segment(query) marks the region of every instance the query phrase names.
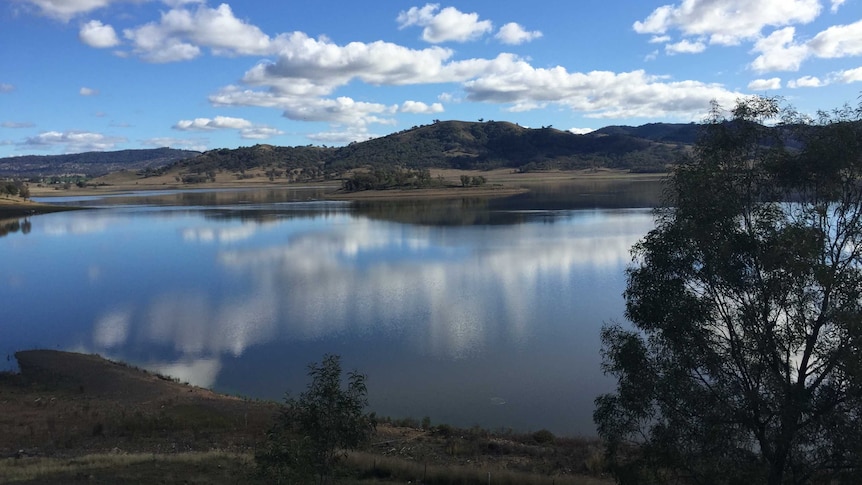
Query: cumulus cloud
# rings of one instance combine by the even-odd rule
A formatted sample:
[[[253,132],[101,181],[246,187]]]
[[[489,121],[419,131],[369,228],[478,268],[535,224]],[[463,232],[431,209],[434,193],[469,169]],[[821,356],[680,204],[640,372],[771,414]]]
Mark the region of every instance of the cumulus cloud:
[[[172,128],[183,131],[205,131],[223,129],[240,129],[249,128],[253,125],[250,121],[240,118],[218,116],[213,119],[205,118],[197,118],[193,120],[181,120]]]
[[[748,85],[748,89],[755,91],[776,90],[781,88],[782,84],[781,79],[777,77],[766,79],[758,79],[751,81]]]
[[[157,137],[141,140],[141,144],[145,146],[160,148],[165,147],[198,151],[204,151],[208,149],[209,140],[202,138],[190,138],[186,139],[166,137]]]
[[[795,80],[790,80],[787,84],[788,88],[820,87],[821,87],[827,84],[816,76],[804,76]]]
[[[53,131],[48,131],[26,139],[18,145],[26,148],[43,149],[53,149],[61,146],[65,153],[71,153],[93,151],[104,151],[114,149],[120,144],[127,142],[126,138],[122,137],[109,136],[104,134],[84,131],[67,131],[63,132]]]
[[[364,141],[375,138],[379,136],[362,130],[354,130],[348,129],[343,131],[331,131],[315,133],[307,135],[307,138],[317,143],[338,145],[347,143]]]
[[[95,89],[87,87],[81,87],[79,91],[79,94],[86,97],[91,96],[95,96],[99,94],[99,91]]]
[[[493,26],[490,20],[479,20],[478,13],[464,13],[453,7],[446,7],[441,10],[439,4],[427,4],[423,7],[413,7],[406,11],[402,11],[397,18],[400,30],[413,25],[423,27],[422,39],[431,43],[440,43],[449,41],[462,42],[473,40],[491,31]]]
[[[862,82],[862,67],[846,70],[833,73],[832,77],[835,82],[843,83]]]
[[[798,71],[802,63],[810,54],[810,49],[805,45],[794,42],[795,27],[786,27],[772,33],[768,36],[759,40],[755,43],[753,51],[761,54],[749,65],[755,72]]]
[[[81,26],[79,33],[79,39],[86,45],[96,48],[107,48],[114,47],[120,44],[120,40],[112,26],[103,24],[97,20],[92,20]]]
[[[313,39],[300,31],[282,37],[282,47],[275,62],[262,62],[247,72],[243,78],[244,83],[252,85],[273,86],[280,94],[301,96],[330,94],[335,88],[346,84],[356,78],[372,85],[402,85],[449,81],[453,79],[451,72],[444,72],[443,63],[454,54],[451,50],[438,47],[417,50],[386,42],[378,41],[370,43],[352,42],[343,46],[324,39]]]
[[[795,29],[791,27],[786,27],[756,41],[753,51],[761,54],[749,65],[756,72],[783,71],[798,71],[802,63],[811,57],[828,59],[835,58],[852,57],[862,55],[862,20],[851,24],[832,26],[816,35],[810,40],[806,42],[796,42],[795,37]]]
[[[586,112],[587,116],[600,118],[669,116],[691,120],[702,119],[706,108],[712,99],[728,106],[743,95],[737,92],[732,92],[717,84],[709,84],[696,81],[669,81],[657,76],[650,76],[642,70],[619,73],[604,71],[594,71],[587,73],[571,73],[561,66],[549,69],[536,68],[521,60],[511,59],[508,66],[498,65],[499,70],[489,70],[481,76],[463,84],[469,101],[510,104],[512,110],[536,109],[552,104],[576,111]]]
[[[180,120],[172,128],[182,131],[211,131],[225,129],[232,129],[237,130],[243,139],[264,139],[283,134],[283,132],[277,129],[263,125],[255,125],[250,121],[240,118],[217,116],[213,119],[205,118],[198,118],[191,120]]]
[[[569,132],[580,135],[587,134],[592,132],[596,130],[593,128],[580,128],[574,127],[566,131],[570,131]]]
[[[831,5],[830,9],[832,13],[836,13],[839,8],[845,3],[845,0],[831,0]]]
[[[705,44],[701,42],[691,42],[685,39],[679,42],[665,45],[665,51],[670,55],[686,53],[690,54],[703,52],[706,48]]]
[[[274,41],[257,27],[235,17],[229,5],[222,4],[214,9],[200,4],[194,11],[184,8],[175,8],[163,13],[159,22],[152,22],[136,28],[124,30],[124,37],[133,43],[133,52],[145,60],[157,63],[190,60],[200,55],[202,46],[208,48],[216,55],[270,55],[276,48]]]
[[[417,101],[405,101],[400,107],[399,111],[404,113],[423,114],[432,114],[444,112],[444,106],[440,103],[434,103],[430,105]]]
[[[800,23],[810,23],[820,14],[821,5],[819,0],[760,0],[754,8],[749,0],[683,0],[677,5],[665,5],[654,10],[645,20],[634,22],[633,27],[636,32],[644,34],[663,35],[674,28],[686,36],[706,36],[711,44],[734,45],[744,40],[757,38],[765,27],[780,27]]]
[[[87,13],[107,6],[113,3],[119,3],[123,1],[135,1],[133,0],[23,0],[38,8],[41,14],[65,22],[80,14]]]
[[[532,41],[543,36],[542,32],[538,31],[527,31],[520,25],[518,23],[510,22],[501,27],[495,36],[496,39],[505,44],[516,45]]]
[[[816,35],[808,44],[814,56],[822,58],[835,58],[857,56],[862,55],[862,20],[851,24],[832,26]]]

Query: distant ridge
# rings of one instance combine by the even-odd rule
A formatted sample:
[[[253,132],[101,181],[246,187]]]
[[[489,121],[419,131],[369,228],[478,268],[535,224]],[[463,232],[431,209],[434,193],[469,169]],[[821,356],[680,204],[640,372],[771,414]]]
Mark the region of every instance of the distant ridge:
[[[336,177],[355,168],[445,168],[471,170],[506,168],[522,171],[561,169],[608,168],[644,172],[661,172],[684,156],[696,139],[699,125],[687,124],[654,123],[636,127],[612,126],[581,135],[551,127],[528,128],[504,121],[435,121],[431,124],[418,126],[385,136],[340,147],[312,146],[285,147],[263,144],[248,147],[214,149],[202,153],[168,148],[87,153],[50,156],[25,156],[0,159],[0,176],[26,177],[77,174],[94,177],[121,170],[133,170],[152,174],[176,170],[179,180],[201,182],[212,179],[214,173],[230,172],[244,177],[246,170],[265,170],[273,178],[285,177],[291,180],[311,180]]]
[[[39,177],[69,175],[81,175],[89,177],[94,177],[122,170],[139,170],[160,168],[171,164],[179,160],[199,155],[200,152],[167,148],[128,150],[40,156],[32,155],[0,158],[0,176],[13,177]]]

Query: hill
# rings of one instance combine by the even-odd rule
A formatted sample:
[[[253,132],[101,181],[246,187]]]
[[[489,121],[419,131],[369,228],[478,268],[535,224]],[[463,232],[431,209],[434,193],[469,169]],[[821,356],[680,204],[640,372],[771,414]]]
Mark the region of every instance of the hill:
[[[663,172],[689,150],[697,135],[698,125],[657,123],[637,127],[617,126],[608,127],[581,136],[551,127],[527,128],[509,122],[495,121],[436,121],[432,124],[418,126],[382,137],[338,147],[304,146],[286,147],[263,144],[233,149],[221,148],[201,153],[167,148],[45,156],[20,156],[0,159],[0,176],[23,178],[75,175],[91,178],[123,170],[134,172],[141,177],[164,176],[177,182],[198,183],[214,181],[217,173],[229,173],[239,179],[265,176],[272,180],[278,179],[296,182],[341,178],[343,174],[359,168],[388,169],[392,168],[482,170],[504,168],[522,172],[606,168],[643,172]]]
[[[122,170],[131,170],[135,171],[160,168],[180,160],[198,155],[199,152],[166,148],[127,150],[103,152],[89,152],[74,154],[37,156],[33,155],[0,158],[0,176],[25,178],[76,175],[93,177]]]
[[[301,181],[339,178],[346,172],[359,168],[384,168],[485,170],[507,168],[523,172],[555,169],[568,170],[600,167],[645,172],[663,172],[689,149],[689,140],[694,138],[697,125],[671,125],[661,130],[662,124],[655,124],[650,130],[627,129],[623,127],[581,135],[548,127],[533,129],[506,122],[436,121],[429,125],[418,126],[382,137],[338,147],[280,147],[269,145],[212,150],[179,162],[165,170],[178,169],[182,180],[190,183],[212,181],[217,173],[228,171],[242,178],[247,170],[264,170],[269,179],[284,178],[290,181]]]

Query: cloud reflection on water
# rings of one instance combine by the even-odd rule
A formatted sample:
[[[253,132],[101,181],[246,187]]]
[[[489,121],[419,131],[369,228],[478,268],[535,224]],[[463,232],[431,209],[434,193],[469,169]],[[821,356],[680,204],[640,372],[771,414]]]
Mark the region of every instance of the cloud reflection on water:
[[[155,360],[140,365],[205,387],[215,384],[226,356],[239,357],[255,346],[277,341],[307,342],[347,335],[392,338],[418,355],[458,360],[477,355],[502,341],[516,346],[529,341],[542,323],[537,317],[554,296],[542,295],[542,288],[557,288],[565,298],[577,299],[571,284],[594,285],[593,281],[577,282],[594,274],[617,273],[630,261],[629,249],[653,224],[649,212],[585,212],[553,223],[449,228],[404,225],[343,216],[297,225],[271,226],[275,235],[262,245],[254,224],[226,228],[218,225],[182,229],[179,235],[185,243],[214,243],[216,281],[203,281],[201,286],[177,288],[166,287],[132,307],[106,309],[94,323],[92,341],[96,348],[111,351],[125,345],[155,344],[171,349],[180,356],[174,363]],[[241,281],[228,291],[216,287]]]

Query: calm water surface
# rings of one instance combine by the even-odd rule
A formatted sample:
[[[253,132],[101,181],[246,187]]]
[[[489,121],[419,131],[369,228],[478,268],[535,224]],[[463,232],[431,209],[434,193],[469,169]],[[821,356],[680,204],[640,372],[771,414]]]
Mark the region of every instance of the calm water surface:
[[[37,347],[92,352],[175,376],[191,383],[245,396],[280,399],[285,391],[300,392],[306,384],[305,366],[330,352],[342,355],[345,366],[367,373],[371,409],[383,416],[431,418],[432,422],[527,431],[546,428],[563,435],[595,434],[591,416],[594,398],[615,384],[600,372],[599,330],[603,321],[623,319],[624,271],[630,260],[629,248],[654,226],[651,213],[658,187],[638,185],[559,187],[509,199],[349,204],[319,201],[325,189],[146,193],[105,198],[51,199],[64,203],[93,206],[99,209],[42,215],[14,222],[0,239],[0,344],[5,352]]]

